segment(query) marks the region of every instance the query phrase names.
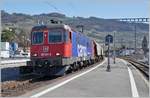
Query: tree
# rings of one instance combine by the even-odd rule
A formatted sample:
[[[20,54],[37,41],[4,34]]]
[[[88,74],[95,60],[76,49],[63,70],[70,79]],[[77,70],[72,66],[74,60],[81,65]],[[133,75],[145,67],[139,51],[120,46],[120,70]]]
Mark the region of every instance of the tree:
[[[14,30],[4,30],[2,31],[1,40],[3,42],[9,42],[13,41],[14,37],[15,37],[15,33]]]

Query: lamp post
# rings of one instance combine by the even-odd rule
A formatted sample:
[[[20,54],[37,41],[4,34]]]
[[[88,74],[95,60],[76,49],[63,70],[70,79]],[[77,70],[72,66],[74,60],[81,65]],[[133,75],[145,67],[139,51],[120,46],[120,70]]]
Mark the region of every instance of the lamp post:
[[[136,42],[137,44],[136,39],[137,34],[136,31],[137,33],[136,29],[136,25],[135,23],[134,28],[135,36],[134,34],[135,40],[135,44],[134,42],[135,46],[134,44],[135,52],[136,54]]]
[[[115,44],[115,32],[117,31],[114,31],[114,48],[113,53],[114,61],[114,65],[116,63],[115,58],[116,60],[116,54],[115,47],[116,49]]]
[[[81,31],[83,34],[84,30],[84,26],[82,25],[78,25],[75,27],[80,28],[81,28]]]

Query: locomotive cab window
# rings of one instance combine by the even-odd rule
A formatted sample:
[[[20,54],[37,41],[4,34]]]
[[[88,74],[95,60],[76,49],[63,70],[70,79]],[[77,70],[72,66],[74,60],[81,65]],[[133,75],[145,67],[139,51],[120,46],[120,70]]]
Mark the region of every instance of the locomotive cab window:
[[[67,42],[69,38],[68,37],[68,32],[64,32],[63,35],[63,42]]]
[[[48,40],[49,38],[49,43],[62,42],[62,32],[56,31],[50,31],[49,33],[49,37]]]
[[[43,43],[43,32],[32,32],[32,44],[39,44]]]
[[[50,30],[48,36],[49,43],[63,42],[67,42],[68,40],[68,34],[64,31],[66,30],[63,30],[59,29],[61,30],[57,29],[53,29],[55,30]]]

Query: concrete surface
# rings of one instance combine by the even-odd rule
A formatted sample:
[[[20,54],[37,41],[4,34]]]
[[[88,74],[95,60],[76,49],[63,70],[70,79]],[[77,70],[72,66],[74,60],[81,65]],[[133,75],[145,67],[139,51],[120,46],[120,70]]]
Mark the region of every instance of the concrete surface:
[[[40,93],[42,94],[38,97],[133,97],[133,92],[135,91],[132,91],[130,82],[131,80],[129,76],[128,67],[121,59],[117,59],[116,64],[113,64],[112,58],[111,61],[111,72],[107,72],[106,69],[107,63],[105,60],[104,64],[103,64],[95,69],[79,77],[72,80],[61,86],[58,84],[60,84],[65,81],[82,73],[84,72],[80,72],[77,74],[69,76],[56,82],[32,91],[31,91],[24,95],[22,96],[27,97],[27,96],[34,97]],[[137,86],[138,96],[146,97],[150,95],[148,94],[149,90],[148,87],[137,71],[132,66],[128,66],[131,70],[132,71],[135,82],[136,88]],[[46,89],[48,91],[45,93]],[[48,89],[51,89],[49,92]]]

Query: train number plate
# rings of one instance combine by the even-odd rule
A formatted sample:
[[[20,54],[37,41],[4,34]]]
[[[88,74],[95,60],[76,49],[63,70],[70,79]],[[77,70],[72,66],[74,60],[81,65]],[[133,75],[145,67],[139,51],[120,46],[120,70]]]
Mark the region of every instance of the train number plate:
[[[43,52],[48,52],[49,51],[49,47],[47,46],[43,46]]]

